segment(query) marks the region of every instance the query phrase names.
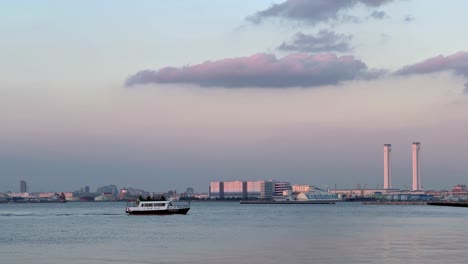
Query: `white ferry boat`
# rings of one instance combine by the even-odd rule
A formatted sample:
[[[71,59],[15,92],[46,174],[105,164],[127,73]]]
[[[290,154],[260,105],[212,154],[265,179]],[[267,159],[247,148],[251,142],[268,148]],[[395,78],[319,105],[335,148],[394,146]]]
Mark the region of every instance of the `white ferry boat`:
[[[174,204],[173,202],[164,200],[160,201],[152,200],[154,201],[137,201],[127,205],[126,210],[125,210],[127,214],[140,215],[159,215],[182,214],[186,215],[190,208],[190,203],[185,203],[181,204],[181,203]]]

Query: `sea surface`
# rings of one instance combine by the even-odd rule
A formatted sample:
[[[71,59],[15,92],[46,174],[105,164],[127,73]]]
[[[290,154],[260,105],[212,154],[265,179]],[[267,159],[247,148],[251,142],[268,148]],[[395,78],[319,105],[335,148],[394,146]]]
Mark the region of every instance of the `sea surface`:
[[[28,204],[0,204],[0,263],[11,264],[22,263],[52,264],[59,263],[200,263],[206,264],[239,263],[259,264],[264,263],[412,263],[468,263],[468,208],[436,207],[429,206],[363,205],[359,203],[340,203],[333,205],[241,205],[235,202],[193,202],[188,215],[152,216],[129,216],[124,213],[125,203],[109,202],[103,203]]]

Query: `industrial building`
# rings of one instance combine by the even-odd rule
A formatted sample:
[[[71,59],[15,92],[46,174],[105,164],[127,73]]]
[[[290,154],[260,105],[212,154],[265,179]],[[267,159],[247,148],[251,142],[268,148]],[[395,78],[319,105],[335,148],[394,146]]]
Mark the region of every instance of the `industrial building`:
[[[277,194],[282,195],[285,190],[290,190],[290,182],[283,182],[268,180],[259,180],[257,181],[237,181],[215,182],[210,182],[209,191],[209,197],[212,199],[225,199],[229,198],[250,199],[270,199],[277,195]]]
[[[291,190],[291,186],[290,182],[278,182],[274,181],[274,196],[282,196],[284,192],[285,191],[289,191]]]

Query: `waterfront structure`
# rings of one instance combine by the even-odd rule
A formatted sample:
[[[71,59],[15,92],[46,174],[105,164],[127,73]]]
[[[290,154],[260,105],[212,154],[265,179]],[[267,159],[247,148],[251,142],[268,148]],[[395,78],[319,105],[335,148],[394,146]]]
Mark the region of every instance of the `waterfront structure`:
[[[468,189],[466,185],[457,185],[452,189],[451,194],[455,196],[464,196],[468,197]]]
[[[224,182],[210,182],[209,191],[209,195],[211,199],[222,198],[224,198]]]
[[[260,198],[263,199],[272,199],[274,194],[274,182],[272,181],[262,181],[261,186]]]
[[[26,181],[22,180],[20,182],[20,193],[27,193],[27,185]]]
[[[247,181],[247,198],[259,198],[261,194],[261,185],[263,181],[259,181]]]
[[[293,194],[302,193],[302,192],[306,193],[314,191],[314,187],[310,185],[296,184],[294,185],[292,185],[292,192]]]
[[[394,192],[396,193],[392,193],[384,195],[382,196],[388,201],[429,201],[434,199],[434,195],[430,195],[422,193],[416,193],[398,192]]]
[[[242,198],[246,197],[246,182],[240,181],[233,181],[229,182],[224,182],[224,197],[227,198]]]
[[[211,199],[215,199],[236,198],[245,198],[247,195],[247,189],[246,182],[238,181],[228,181],[226,182],[210,182],[209,195]]]
[[[391,168],[391,144],[384,144],[384,189],[386,189],[387,190],[392,188],[392,184],[391,179],[392,181]]]
[[[412,145],[412,191],[415,191],[422,190],[421,182],[420,169],[420,142],[414,142]]]
[[[342,195],[348,197],[372,197],[378,195],[386,194],[389,193],[398,192],[401,190],[397,189],[383,189],[375,188],[377,189],[365,188],[358,188],[354,189],[330,189],[328,193],[333,194]]]
[[[237,198],[246,199],[270,199],[274,196],[277,191],[281,196],[284,190],[289,190],[290,182],[279,182],[263,180],[259,180],[257,181],[242,181],[210,182],[209,191],[209,197],[212,199]]]
[[[117,186],[115,185],[110,185],[106,186],[98,187],[96,192],[99,193],[112,194],[110,195],[117,196],[119,192]]]
[[[274,196],[283,196],[284,191],[289,191],[291,190],[291,186],[290,182],[284,182],[274,181]]]
[[[322,200],[329,201],[337,201],[339,200],[337,195],[335,194],[321,194],[303,193],[303,192],[296,195],[295,200],[302,201],[324,201]]]

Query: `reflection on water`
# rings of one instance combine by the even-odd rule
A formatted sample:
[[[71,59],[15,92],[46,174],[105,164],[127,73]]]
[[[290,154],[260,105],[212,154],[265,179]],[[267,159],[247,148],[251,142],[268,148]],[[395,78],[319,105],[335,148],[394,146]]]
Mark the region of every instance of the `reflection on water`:
[[[468,210],[464,208],[453,208],[422,206],[366,206],[355,203],[330,205],[241,205],[237,203],[215,203],[192,203],[192,208],[188,215],[155,216],[129,216],[124,213],[124,203],[15,204],[0,204],[0,225],[2,229],[0,239],[0,258],[3,263],[221,263],[439,263],[465,263],[467,258],[468,232]]]

